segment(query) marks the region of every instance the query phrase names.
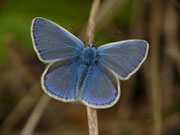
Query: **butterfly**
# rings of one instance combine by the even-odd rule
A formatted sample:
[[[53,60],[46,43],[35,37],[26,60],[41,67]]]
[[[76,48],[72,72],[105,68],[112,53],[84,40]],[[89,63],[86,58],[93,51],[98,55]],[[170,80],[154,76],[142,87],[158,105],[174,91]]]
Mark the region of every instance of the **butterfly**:
[[[149,45],[145,40],[128,40],[109,43],[99,47],[96,49],[93,43],[91,43],[87,46],[84,45],[82,41],[66,30],[60,26],[53,22],[43,18],[38,17],[38,18],[33,19],[31,27],[31,34],[33,45],[39,59],[44,63],[48,64],[41,78],[41,82],[42,88],[47,94],[55,99],[65,102],[79,102],[87,106],[98,109],[111,107],[117,102],[120,96],[120,84],[119,80],[126,80],[139,69],[142,64],[147,56]]]

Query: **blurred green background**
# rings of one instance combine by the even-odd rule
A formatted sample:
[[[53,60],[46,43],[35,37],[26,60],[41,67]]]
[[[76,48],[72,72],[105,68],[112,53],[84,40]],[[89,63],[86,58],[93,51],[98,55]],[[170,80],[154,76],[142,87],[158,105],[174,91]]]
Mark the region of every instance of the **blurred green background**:
[[[146,39],[150,44],[150,50],[148,58],[138,72],[125,82],[121,80],[121,97],[117,104],[111,108],[104,110],[98,110],[99,126],[100,135],[180,135],[180,50],[179,46],[180,38],[180,4],[179,0],[102,0],[96,20],[95,39],[95,43],[97,47],[105,43],[122,40],[131,39]],[[32,20],[36,17],[43,17],[55,22],[74,34],[85,42],[85,33],[92,1],[90,0],[30,0],[1,0],[0,3],[0,135],[83,135],[88,134],[88,128],[86,112],[86,107],[80,104],[64,103],[48,98],[41,89],[40,82],[40,77],[45,67],[38,59],[33,48],[30,33],[30,28]],[[77,30],[71,29],[70,24]],[[34,116],[38,119],[31,121]],[[119,31],[121,34],[114,34]]]

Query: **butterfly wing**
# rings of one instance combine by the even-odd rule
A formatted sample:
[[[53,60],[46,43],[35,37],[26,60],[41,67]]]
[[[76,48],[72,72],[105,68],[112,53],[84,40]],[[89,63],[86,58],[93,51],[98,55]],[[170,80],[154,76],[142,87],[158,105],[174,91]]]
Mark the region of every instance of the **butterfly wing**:
[[[60,59],[64,59],[72,57],[75,57],[79,55],[79,51],[83,48],[84,48],[84,45],[80,40],[60,26],[48,20],[41,18],[36,18],[32,21],[31,30],[31,35],[33,42],[33,44],[34,48],[38,55],[39,59],[43,62],[47,63],[53,61],[51,60]]]
[[[66,60],[62,61],[62,60],[55,62],[49,65],[44,72],[41,78],[41,81],[43,89],[47,94],[56,99],[59,100],[66,102],[69,102],[74,101],[77,96],[76,91],[77,82],[78,78],[77,71],[80,65],[80,61],[79,63],[78,59],[72,59],[70,60]]]
[[[119,98],[120,94],[120,88],[118,79],[113,73],[108,70],[102,69],[102,67],[100,65],[94,64],[89,70],[81,95],[82,101],[85,105],[95,108],[107,108],[112,106],[116,103]]]
[[[149,46],[147,42],[143,40],[125,40],[127,41],[122,41],[118,42],[110,43],[102,46],[97,49],[98,57],[98,61],[103,67],[107,67],[117,74],[121,80],[125,80],[129,78],[133,73],[137,71],[146,58],[148,52],[148,48]]]

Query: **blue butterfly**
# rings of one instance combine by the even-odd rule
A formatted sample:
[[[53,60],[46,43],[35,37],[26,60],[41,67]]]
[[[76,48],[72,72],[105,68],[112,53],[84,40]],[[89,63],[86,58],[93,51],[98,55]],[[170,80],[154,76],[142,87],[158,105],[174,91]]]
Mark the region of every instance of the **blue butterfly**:
[[[58,100],[65,102],[79,102],[93,108],[107,108],[113,106],[118,100],[120,96],[120,85],[119,80],[126,80],[139,69],[142,64],[147,56],[149,46],[147,42],[143,40],[128,40],[110,43],[102,46],[96,49],[93,43],[90,44],[86,47],[79,39],[63,28],[55,23],[45,19],[41,18],[35,18],[32,22],[31,31],[31,35],[33,43],[34,48],[38,56],[41,61],[48,64],[41,78],[41,82],[43,90],[50,96]]]

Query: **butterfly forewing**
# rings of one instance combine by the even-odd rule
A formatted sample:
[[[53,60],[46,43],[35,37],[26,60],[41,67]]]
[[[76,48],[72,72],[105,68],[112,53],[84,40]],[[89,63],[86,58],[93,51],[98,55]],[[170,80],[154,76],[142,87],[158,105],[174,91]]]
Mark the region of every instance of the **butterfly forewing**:
[[[122,41],[118,42],[110,43],[102,46],[97,49],[98,53],[98,61],[103,67],[107,67],[117,74],[118,75],[120,79],[124,80],[129,78],[141,65],[145,59],[147,55],[148,49],[148,44],[146,41],[142,40],[125,40],[127,41]]]
[[[64,29],[58,25],[48,20],[41,18],[35,18],[32,22],[31,30],[31,34],[33,42],[34,48],[36,51],[40,60],[44,62],[51,62],[52,60],[59,59],[64,59],[78,56],[81,49],[84,48],[84,44],[77,38],[69,32]]]

